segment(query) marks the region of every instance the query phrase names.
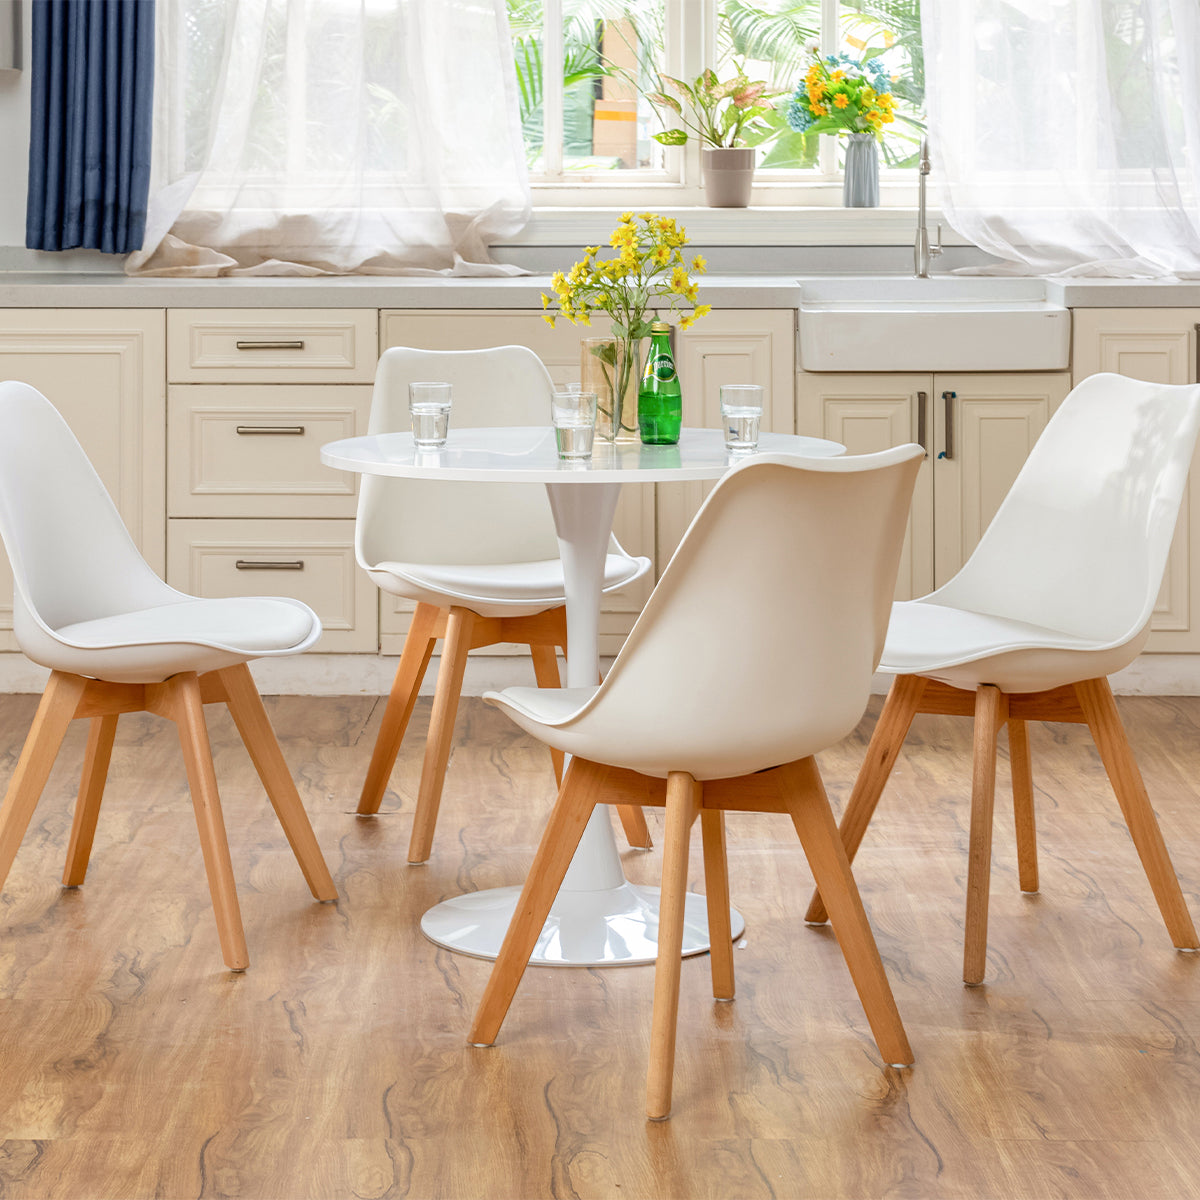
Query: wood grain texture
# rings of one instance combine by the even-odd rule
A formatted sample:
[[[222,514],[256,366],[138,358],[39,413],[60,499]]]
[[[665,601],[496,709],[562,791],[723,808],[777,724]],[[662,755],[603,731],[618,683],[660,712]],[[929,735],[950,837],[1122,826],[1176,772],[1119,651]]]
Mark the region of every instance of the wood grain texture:
[[[555,794],[544,748],[476,699],[462,701],[436,857],[420,869],[403,862],[430,706],[419,700],[392,779],[408,810],[364,820],[352,814],[384,706],[380,698],[267,698],[267,709],[342,897],[337,906],[313,904],[231,719],[220,706],[205,712],[254,964],[240,976],[222,970],[176,731],[145,713],[122,717],[85,887],[65,892],[58,884],[89,729],[74,722],[0,898],[0,1192],[17,1200],[147,1200],[158,1197],[474,1200],[914,1199],[927,1200],[1193,1200],[1200,1189],[1200,956],[1175,953],[1086,726],[1028,723],[1037,768],[1041,893],[1020,893],[1012,822],[996,822],[988,983],[969,990],[960,984],[972,724],[957,717],[917,716],[855,863],[855,876],[918,1062],[910,1072],[883,1069],[832,930],[801,924],[812,877],[787,816],[726,814],[731,899],[748,923],[736,949],[738,1001],[714,1003],[704,956],[683,961],[673,1120],[648,1124],[639,1103],[648,1054],[653,970],[528,970],[495,1048],[471,1049],[466,1034],[492,965],[436,949],[417,930],[421,912],[451,893],[523,881]],[[1119,698],[1116,702],[1190,905],[1200,891],[1200,699]],[[855,735],[818,757],[835,810],[844,807],[880,708],[876,699]],[[0,790],[10,783],[38,698],[0,696]],[[658,884],[660,851],[622,854],[634,882]],[[689,886],[701,890],[700,829],[694,829]],[[996,786],[1010,787],[1007,741],[1000,739]],[[662,810],[647,815],[661,847]]]

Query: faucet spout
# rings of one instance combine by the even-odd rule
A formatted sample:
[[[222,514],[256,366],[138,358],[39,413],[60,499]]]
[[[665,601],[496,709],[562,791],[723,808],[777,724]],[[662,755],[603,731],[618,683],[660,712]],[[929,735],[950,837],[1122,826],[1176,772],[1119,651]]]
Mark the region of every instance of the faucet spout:
[[[914,245],[914,262],[915,278],[928,278],[931,259],[942,254],[941,235],[941,224],[937,224],[937,240],[935,245],[931,246],[927,227],[926,206],[926,181],[931,169],[928,138],[924,136],[920,146],[918,172],[918,207],[916,235]]]

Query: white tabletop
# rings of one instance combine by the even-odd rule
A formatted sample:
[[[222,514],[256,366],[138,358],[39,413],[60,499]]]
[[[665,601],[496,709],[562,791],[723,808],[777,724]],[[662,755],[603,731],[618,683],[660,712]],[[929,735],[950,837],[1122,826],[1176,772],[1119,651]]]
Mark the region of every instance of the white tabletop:
[[[506,427],[455,429],[451,427],[446,447],[436,451],[417,450],[410,433],[371,435],[328,443],[321,448],[321,461],[328,466],[359,473],[405,477],[425,477],[436,474],[437,479],[465,481],[503,480],[511,482],[578,482],[611,483],[716,479],[750,454],[731,455],[725,450],[722,430],[684,429],[676,446],[647,446],[637,442],[616,444],[596,441],[592,460],[575,462],[558,460],[552,427]],[[766,432],[760,435],[758,453],[829,457],[840,455],[846,447],[824,439]]]

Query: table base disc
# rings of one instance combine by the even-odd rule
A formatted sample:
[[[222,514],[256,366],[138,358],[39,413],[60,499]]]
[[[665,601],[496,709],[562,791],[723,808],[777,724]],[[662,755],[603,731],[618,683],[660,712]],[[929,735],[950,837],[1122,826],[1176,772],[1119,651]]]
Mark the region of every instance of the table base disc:
[[[530,960],[530,965],[594,967],[648,964],[657,958],[659,889],[626,883],[604,891],[559,892]],[[495,960],[511,919],[522,888],[506,886],[451,898],[428,910],[421,919],[421,931],[437,945],[475,957]],[[708,952],[709,942],[705,896],[689,893],[686,897],[682,955],[687,956]],[[731,909],[733,940],[741,936],[746,922],[736,910]]]

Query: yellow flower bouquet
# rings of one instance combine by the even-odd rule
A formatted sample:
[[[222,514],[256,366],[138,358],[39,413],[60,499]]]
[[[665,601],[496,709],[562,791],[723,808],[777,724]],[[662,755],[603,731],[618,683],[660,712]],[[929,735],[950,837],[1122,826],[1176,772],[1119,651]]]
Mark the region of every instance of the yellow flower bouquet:
[[[679,328],[686,329],[710,311],[710,305],[697,305],[698,287],[689,273],[703,274],[707,265],[699,253],[688,261],[681,250],[688,242],[685,229],[672,218],[646,213],[625,212],[609,240],[614,256],[601,259],[599,246],[584,247],[584,257],[567,272],[555,272],[551,285],[559,312],[546,311],[543,318],[553,327],[559,315],[574,323],[587,326],[594,311],[606,315],[611,319],[612,339],[592,339],[590,350],[606,381],[608,397],[601,397],[601,418],[597,430],[616,438],[637,434],[636,401],[639,344],[651,332],[648,316],[653,300],[660,301],[653,318],[664,320],[663,306],[678,317]],[[547,311],[554,301],[542,293],[542,308]]]
[[[787,113],[789,127],[804,133],[872,133],[878,140],[882,135],[882,127],[894,121],[894,103],[890,82],[881,61],[873,57],[863,63],[844,54],[822,57],[815,55],[803,79],[797,87]]]

